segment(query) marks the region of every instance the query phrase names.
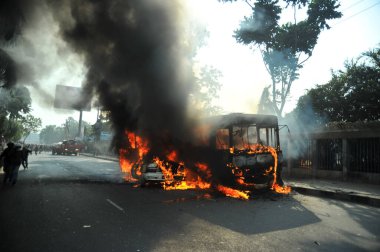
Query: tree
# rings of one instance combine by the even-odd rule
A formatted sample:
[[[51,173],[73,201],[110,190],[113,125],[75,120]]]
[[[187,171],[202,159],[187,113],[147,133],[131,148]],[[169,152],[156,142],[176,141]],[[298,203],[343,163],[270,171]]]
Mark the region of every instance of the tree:
[[[45,144],[51,144],[59,142],[63,140],[73,139],[77,136],[79,123],[74,119],[72,117],[68,117],[65,122],[65,123],[60,126],[52,125],[45,126],[40,132],[40,141]],[[88,136],[87,137],[92,134],[91,125],[87,122],[83,121],[83,125],[85,129],[85,136]]]
[[[280,7],[279,0],[256,0],[253,5],[247,0],[244,1],[252,8],[252,16],[244,18],[239,27],[235,32],[234,36],[238,42],[247,45],[253,45],[259,49],[266,68],[271,77],[271,91],[269,99],[274,113],[281,117],[288,96],[293,82],[298,78],[299,72],[306,60],[310,58],[317,41],[318,37],[322,30],[330,28],[326,21],[331,19],[340,18],[342,14],[335,10],[340,6],[337,0],[283,0],[284,8]],[[283,10],[292,10],[294,19],[293,21],[282,24],[279,23]],[[307,19],[300,21],[297,20],[298,11],[306,9]],[[237,0],[220,0],[224,2],[232,2]]]
[[[21,119],[22,131],[24,137],[23,141],[24,143],[26,139],[32,132],[36,133],[38,131],[42,124],[42,122],[40,118],[37,118],[30,114],[27,114],[26,116]]]
[[[324,85],[318,85],[314,88],[308,91],[304,96],[300,97],[296,107],[291,113],[300,121],[305,122],[313,122],[317,125],[329,122],[345,122],[368,121],[380,121],[380,112],[379,108],[380,100],[380,47],[361,54],[363,55],[355,60],[349,61],[345,63],[345,71],[340,71],[332,72],[332,77],[330,81]]]
[[[8,100],[7,109],[8,114],[9,112],[9,117],[13,119],[19,119],[23,117],[23,114],[27,114],[27,113],[31,112],[31,99],[29,90],[24,86],[15,86],[9,89],[9,93],[10,99]]]
[[[45,144],[51,144],[56,143],[63,140],[64,138],[64,128],[62,127],[58,127],[55,125],[48,125],[40,131],[39,138],[40,136],[40,141]]]
[[[0,131],[3,136],[8,140],[20,140],[24,132],[23,127],[23,122],[25,121],[31,110],[31,101],[30,94],[27,88],[23,86],[16,86],[8,88],[0,88]]]
[[[62,126],[64,129],[65,134],[64,132],[65,139],[73,139],[76,137],[77,137],[79,125],[79,122],[77,121],[72,117],[68,117],[65,122]]]
[[[8,89],[4,88],[0,88],[0,114],[2,115],[9,116],[9,118],[21,118],[23,114],[28,114],[31,110],[31,99],[29,90],[24,86],[15,86]]]
[[[21,139],[22,135],[22,127],[21,123],[17,120],[13,119],[7,119],[6,117],[4,121],[3,119],[0,123],[1,128],[0,130],[2,135],[6,141],[17,141]]]

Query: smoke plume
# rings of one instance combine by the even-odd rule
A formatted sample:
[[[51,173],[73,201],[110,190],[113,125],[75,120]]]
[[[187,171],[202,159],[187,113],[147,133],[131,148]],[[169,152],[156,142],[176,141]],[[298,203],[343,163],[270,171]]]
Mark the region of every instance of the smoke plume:
[[[103,109],[111,111],[111,118],[116,135],[115,140],[121,140],[125,130],[139,131],[150,139],[153,148],[157,148],[166,141],[189,140],[190,136],[187,102],[189,91],[192,87],[193,79],[191,63],[187,54],[186,44],[182,36],[181,15],[183,15],[183,7],[179,1],[143,0],[130,0],[126,1],[116,0],[107,1],[99,0],[64,0],[60,1],[40,0],[19,0],[15,1],[5,1],[11,17],[7,17],[13,28],[2,32],[3,37],[9,41],[20,33],[25,25],[31,22],[35,23],[35,19],[40,16],[39,7],[44,7],[46,16],[51,15],[59,25],[58,34],[67,44],[83,61],[87,72],[84,87],[86,94],[85,99],[89,100],[95,97],[99,100]],[[116,141],[117,146],[122,144]]]
[[[51,6],[59,23],[62,36],[77,53],[83,55],[88,70],[85,88],[88,94],[97,96],[104,109],[111,111],[112,120],[117,134],[116,140],[123,134],[125,129],[134,131],[139,130],[144,134],[149,134],[150,141],[153,147],[161,143],[165,138],[176,139],[183,139],[188,135],[187,102],[188,91],[191,87],[192,79],[191,65],[187,62],[182,45],[180,28],[178,24],[180,17],[181,6],[178,1],[140,0],[118,1],[119,0],[107,1],[67,0],[59,4],[54,2]]]

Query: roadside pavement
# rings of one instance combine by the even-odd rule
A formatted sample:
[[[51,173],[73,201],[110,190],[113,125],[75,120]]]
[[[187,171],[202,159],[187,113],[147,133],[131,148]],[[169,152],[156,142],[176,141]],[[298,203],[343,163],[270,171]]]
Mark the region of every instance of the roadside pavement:
[[[314,196],[329,198],[338,200],[349,201],[362,204],[378,207],[380,207],[380,185],[376,184],[370,184],[362,182],[342,181],[333,180],[313,179],[299,179],[289,178],[285,179],[285,183],[292,187],[293,190],[299,193]]]
[[[319,179],[309,179],[289,178],[284,179],[285,184],[291,187],[293,191],[302,194],[333,199],[358,203],[372,206],[376,207],[380,207],[380,184],[370,184],[362,182],[343,181]],[[81,153],[81,155],[113,161],[118,162],[118,157],[116,156],[96,155],[88,153]]]

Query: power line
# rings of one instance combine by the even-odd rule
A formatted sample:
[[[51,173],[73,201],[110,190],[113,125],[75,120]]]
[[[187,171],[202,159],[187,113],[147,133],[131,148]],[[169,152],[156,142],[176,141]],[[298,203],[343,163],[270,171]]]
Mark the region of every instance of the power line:
[[[344,22],[364,12],[380,4],[380,2],[378,2],[374,4],[354,14],[348,17],[347,18],[340,21],[334,24],[334,26],[335,26]]]
[[[343,12],[357,5],[357,4],[366,2],[367,0],[362,1],[364,0],[359,0],[355,3],[354,3],[351,5],[340,11],[342,11]]]

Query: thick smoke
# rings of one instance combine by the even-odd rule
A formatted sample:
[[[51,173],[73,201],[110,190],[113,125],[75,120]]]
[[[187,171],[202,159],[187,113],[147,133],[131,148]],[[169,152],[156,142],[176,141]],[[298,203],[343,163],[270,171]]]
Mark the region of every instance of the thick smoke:
[[[121,139],[125,129],[135,131],[140,130],[143,134],[148,136],[153,148],[157,148],[168,139],[183,140],[189,136],[187,113],[187,96],[192,82],[191,65],[187,63],[183,48],[178,24],[181,6],[177,1],[141,0],[117,1],[119,0],[107,1],[68,0],[50,4],[59,22],[62,36],[77,53],[84,56],[88,72],[85,88],[88,94],[97,96],[104,109],[111,111],[112,120],[117,135],[115,139]]]
[[[103,109],[111,111],[111,118],[116,135],[116,144],[119,148],[123,142],[125,130],[138,131],[149,138],[153,148],[160,149],[160,144],[174,143],[179,140],[188,142],[190,135],[187,102],[188,94],[193,84],[192,69],[183,38],[180,22],[183,11],[180,1],[142,0],[130,0],[126,1],[116,0],[107,1],[99,0],[64,0],[60,1],[40,0],[24,0],[10,1],[2,1],[3,12],[7,13],[8,28],[1,32],[2,40],[10,41],[22,32],[23,27],[35,22],[41,14],[42,6],[46,16],[53,16],[59,26],[59,35],[77,55],[83,59],[85,66],[88,70],[84,86],[88,100],[96,97],[100,102]],[[36,31],[40,28],[35,26]],[[36,83],[31,80],[30,84]]]
[[[0,49],[0,87],[3,87],[8,88],[14,86],[16,82],[16,71],[15,64],[13,60],[4,50]]]
[[[76,70],[81,63],[77,58],[74,53],[70,53],[66,45],[58,35],[58,25],[54,20],[47,2],[43,0],[5,0],[0,2],[0,74],[0,85],[5,88],[11,88],[17,85],[29,86],[34,96],[33,102],[51,109],[54,101],[54,88],[56,84],[74,85],[70,83],[78,83],[77,73],[84,69]]]
[[[20,34],[21,29],[24,17],[21,10],[20,1],[3,0],[5,1],[0,1],[0,46],[11,45],[14,41],[18,34]],[[16,73],[16,69],[14,60],[10,57],[8,53],[1,48],[0,49],[0,86],[2,87],[9,88],[15,85],[17,80]]]

